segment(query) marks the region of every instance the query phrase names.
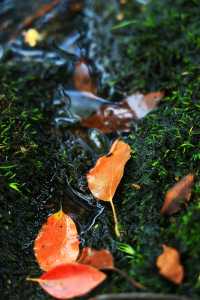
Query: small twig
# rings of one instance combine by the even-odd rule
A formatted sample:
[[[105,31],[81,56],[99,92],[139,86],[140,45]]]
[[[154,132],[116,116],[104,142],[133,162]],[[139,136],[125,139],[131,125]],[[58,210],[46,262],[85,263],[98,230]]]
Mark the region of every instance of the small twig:
[[[132,287],[139,289],[145,289],[145,287],[141,284],[129,276],[123,271],[115,267],[111,268],[105,268],[102,270],[109,271],[113,271],[117,273],[126,279],[128,283],[129,282],[130,283]]]
[[[42,17],[48,13],[52,10],[53,10],[56,5],[58,5],[61,0],[52,0],[51,3],[47,4],[45,4],[38,9],[34,14],[27,17],[24,20],[19,26],[15,33],[12,35],[11,40],[15,39],[18,34],[23,30],[28,27],[32,25],[33,22]]]
[[[169,294],[165,294],[149,293],[122,293],[118,294],[105,294],[97,296],[93,298],[88,299],[91,300],[192,300],[190,297],[190,299],[184,296],[181,296]]]

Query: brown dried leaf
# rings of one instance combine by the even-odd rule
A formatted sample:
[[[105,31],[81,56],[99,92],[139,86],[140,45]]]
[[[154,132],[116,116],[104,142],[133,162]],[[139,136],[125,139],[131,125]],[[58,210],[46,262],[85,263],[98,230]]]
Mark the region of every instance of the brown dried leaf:
[[[168,191],[165,197],[164,203],[161,209],[161,213],[171,215],[181,210],[182,203],[186,204],[190,200],[191,196],[191,191],[194,180],[194,175],[192,174],[188,174],[188,175],[184,177],[178,182],[170,189]]]
[[[137,119],[135,114],[134,113],[127,104],[126,102],[122,102],[120,103],[107,105],[103,105],[98,109],[96,113],[87,118],[83,119],[81,123],[83,127],[92,128],[96,128],[100,130],[105,133],[109,133],[118,131],[129,132],[133,123]]]
[[[90,70],[88,63],[84,60],[83,59],[79,61],[78,61],[75,66],[75,69],[73,77],[74,84],[76,89],[80,91],[90,92],[94,94],[96,94],[97,90],[97,88],[93,78],[92,78]]]
[[[174,248],[163,245],[163,253],[157,258],[156,265],[159,269],[160,274],[169,280],[176,284],[180,284],[183,280],[184,274],[184,269],[180,261],[180,255],[178,251]]]
[[[94,267],[98,269],[113,268],[114,266],[113,257],[109,250],[105,250],[107,249],[96,250],[89,247],[84,247],[86,248],[83,248],[81,255],[79,259],[79,263],[86,264]]]
[[[116,103],[103,105],[92,115],[86,118],[81,121],[82,126],[89,128],[96,128],[100,130],[105,133],[109,133],[118,131],[129,132],[134,122],[146,116],[146,115],[157,107],[157,105],[164,95],[164,92],[154,92],[145,95],[138,93],[132,95],[128,97],[123,101],[119,103]]]

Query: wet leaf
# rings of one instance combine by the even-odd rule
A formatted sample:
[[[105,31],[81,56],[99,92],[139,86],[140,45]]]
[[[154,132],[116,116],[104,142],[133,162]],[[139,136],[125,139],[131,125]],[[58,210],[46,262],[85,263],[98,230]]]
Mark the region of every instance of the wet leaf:
[[[87,175],[88,187],[92,193],[97,199],[110,202],[113,212],[114,219],[115,223],[115,231],[117,236],[119,236],[118,223],[116,214],[113,202],[113,197],[120,182],[124,172],[124,168],[126,163],[129,159],[131,150],[129,145],[120,140],[116,140],[113,144],[108,154],[99,158],[97,161],[95,166],[91,169]]]
[[[40,278],[27,278],[27,280],[38,282],[43,289],[52,296],[58,299],[69,299],[75,297],[84,295],[89,292],[101,283],[106,279],[106,275],[102,272],[90,266],[82,264],[74,263],[66,264],[60,265],[43,274]]]
[[[178,251],[174,248],[163,245],[163,252],[157,259],[156,264],[159,269],[160,274],[169,280],[176,284],[180,284],[182,282],[184,275],[184,269],[180,261],[180,255]]]
[[[80,263],[89,265],[94,267],[98,269],[113,268],[114,266],[113,257],[111,253],[107,250],[106,249],[96,250],[89,247],[87,247],[83,248],[79,261]]]
[[[103,104],[98,108],[96,112],[87,118],[83,118],[81,122],[82,126],[89,128],[96,128],[100,130],[105,133],[109,133],[118,131],[129,132],[136,121],[146,116],[150,112],[156,108],[159,102],[165,94],[162,92],[154,92],[145,95],[138,93],[132,95],[128,97],[123,101],[118,103],[111,103],[103,105]]]
[[[190,201],[191,195],[191,191],[194,180],[194,175],[192,174],[188,174],[188,175],[184,177],[178,182],[170,189],[168,191],[165,197],[164,203],[161,209],[161,213],[170,215],[175,213],[181,210],[183,204],[185,204]]]
[[[90,128],[96,128],[100,130],[105,133],[109,133],[119,131],[125,132],[129,132],[137,118],[133,111],[132,111],[125,101],[122,103],[112,103],[104,105],[103,104],[97,109],[96,113],[95,113],[90,116],[86,118],[82,119],[81,123],[83,127]]]
[[[90,65],[84,60],[82,59],[75,64],[75,69],[73,77],[74,84],[76,89],[80,91],[86,92],[90,92],[94,94],[96,94],[97,90],[96,84],[94,78],[92,78],[92,73],[91,75]]]
[[[25,43],[26,43],[31,47],[35,47],[39,41],[41,41],[43,37],[42,34],[39,33],[36,29],[32,28],[30,29],[24,33],[24,39]]]
[[[34,252],[39,265],[41,269],[47,271],[60,264],[74,262],[77,258],[79,254],[79,244],[78,235],[77,231],[76,226],[72,219],[61,210],[60,211],[48,217],[47,222],[42,227],[35,241],[34,246]]]

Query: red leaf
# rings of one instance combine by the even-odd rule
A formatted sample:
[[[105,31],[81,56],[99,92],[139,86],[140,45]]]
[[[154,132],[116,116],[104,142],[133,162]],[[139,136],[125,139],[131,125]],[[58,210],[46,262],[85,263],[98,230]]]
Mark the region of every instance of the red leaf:
[[[74,262],[77,258],[79,254],[79,244],[78,235],[77,231],[76,226],[72,219],[61,210],[58,212],[48,217],[47,222],[42,227],[35,241],[34,246],[34,252],[39,265],[43,270],[47,271],[58,265],[65,263]]]
[[[181,264],[180,259],[180,255],[178,251],[174,248],[163,245],[163,252],[157,259],[157,260],[156,264],[160,271],[160,274],[167,278],[169,280],[176,284],[180,284],[182,282],[184,275],[184,270],[182,265]]]
[[[89,265],[99,269],[109,268],[113,268],[114,266],[113,257],[111,253],[107,250],[105,249],[99,250],[95,250],[89,247],[85,247],[87,248],[83,248],[79,261],[80,263]]]
[[[192,174],[188,174],[188,175],[184,177],[178,182],[170,189],[168,191],[165,197],[164,203],[161,209],[161,213],[170,215],[175,213],[181,210],[181,205],[184,203],[190,202],[189,201],[191,197],[191,190],[194,180],[194,175]]]
[[[74,263],[66,264],[60,265],[56,267],[45,273],[39,278],[34,279],[28,278],[28,280],[38,282],[43,289],[52,296],[58,299],[68,299],[79,296],[82,296],[89,292],[97,286],[106,279],[106,275],[102,272],[90,266],[82,264]]]

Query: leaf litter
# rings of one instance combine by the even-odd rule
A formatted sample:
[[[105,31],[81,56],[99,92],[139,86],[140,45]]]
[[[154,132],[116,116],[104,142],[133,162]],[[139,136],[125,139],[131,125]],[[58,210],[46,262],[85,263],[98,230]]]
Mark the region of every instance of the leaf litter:
[[[106,275],[97,269],[106,268],[114,269],[114,264],[112,255],[107,249],[97,250],[88,247],[83,249],[77,264],[76,262],[79,254],[79,242],[76,226],[72,219],[61,211],[59,212],[49,217],[46,224],[43,225],[35,241],[34,249],[36,258],[41,268],[47,272],[37,279],[28,279],[38,282],[44,290],[53,296],[59,299],[67,299],[85,294],[105,280]],[[74,111],[80,122],[83,127],[100,129],[102,132],[106,133],[130,131],[134,122],[143,118],[157,107],[160,101],[164,96],[164,92],[155,92],[147,94],[136,93],[119,102],[112,102],[101,98],[97,96],[97,83],[93,77],[90,66],[81,56],[75,65],[73,77],[73,81],[75,90],[65,92],[71,94],[75,93],[76,97],[69,96],[71,107],[75,107]],[[117,218],[113,202],[113,198],[124,172],[124,167],[130,156],[130,149],[129,145],[117,139],[113,144],[108,154],[98,159],[94,168],[91,169],[87,175],[88,186],[93,195],[99,200],[111,202],[115,224],[115,231],[117,236],[120,235]],[[160,274],[176,284],[180,284],[184,276],[184,269],[180,262],[180,254],[176,249],[163,245],[163,253],[157,259],[156,264],[160,271]],[[181,201],[183,200],[185,204],[190,200],[191,194],[191,189],[194,179],[194,175],[190,174],[185,177],[167,192],[161,213],[165,214],[173,214],[181,209]],[[25,41],[33,48],[41,39],[40,33],[33,29],[29,29],[25,35]],[[37,13],[29,19],[25,20],[21,27],[24,28],[36,19],[40,17],[40,13]],[[46,9],[51,9],[60,1],[53,1],[52,6]],[[139,190],[140,186],[133,183],[133,187]],[[78,113],[84,107],[85,112]],[[46,8],[41,11],[44,16]],[[81,103],[84,97],[86,104]],[[85,278],[87,278],[87,283],[83,284]],[[74,105],[74,99],[76,99],[76,105]],[[66,228],[70,228],[69,232]]]

